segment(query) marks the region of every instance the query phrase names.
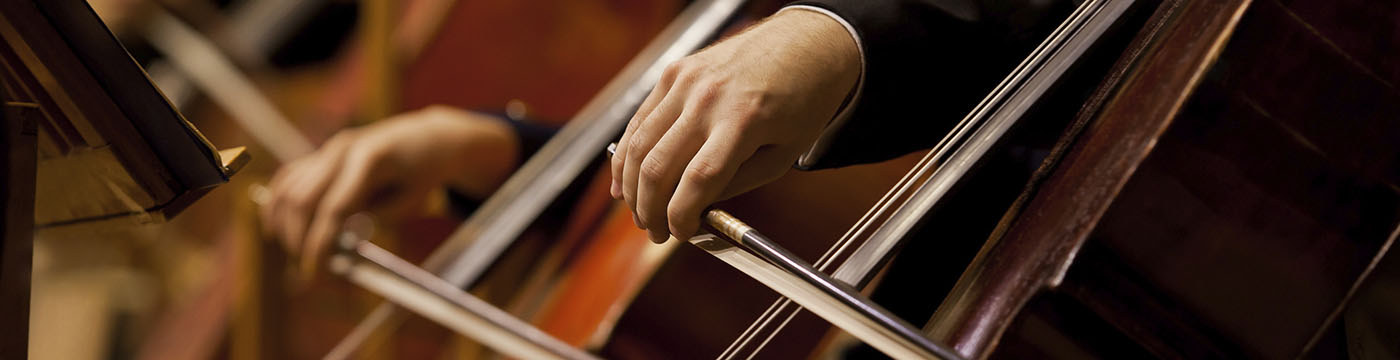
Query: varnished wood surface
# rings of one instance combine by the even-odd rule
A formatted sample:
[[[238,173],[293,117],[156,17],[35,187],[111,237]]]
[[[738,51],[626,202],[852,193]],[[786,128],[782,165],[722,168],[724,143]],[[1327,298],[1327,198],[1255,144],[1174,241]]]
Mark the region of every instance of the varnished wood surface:
[[[933,337],[946,342],[968,357],[979,358],[987,355],[1025,302],[1037,291],[1054,284],[1093,224],[1115,195],[1122,182],[1153,144],[1152,139],[1167,123],[1187,91],[1201,74],[1216,43],[1203,34],[1213,34],[1220,40],[1233,22],[1233,10],[1245,6],[1242,2],[1197,2],[1165,2],[1143,36],[1150,37],[1143,42],[1152,45],[1140,59],[1131,60],[1136,68],[1118,94],[1153,91],[1151,95],[1133,96],[1130,104],[1120,95],[1105,106],[1101,114],[1118,114],[1127,120],[1117,124],[1101,120],[1093,122],[1040,189],[1073,189],[1077,191],[1041,191],[1027,206],[1010,230],[987,243],[926,328]],[[1161,33],[1153,27],[1158,24],[1165,26]]]
[[[213,148],[164,98],[83,1],[61,0],[46,1],[0,0],[0,35],[4,41],[0,48],[4,85],[11,98],[39,105],[39,179],[35,187],[41,202],[34,221],[42,227],[125,218],[124,223],[160,221],[182,209],[209,188],[224,182],[229,175]]]
[[[1260,1],[1253,5],[1219,62],[1126,187],[1091,238],[1100,243],[1152,286],[1167,290],[1163,300],[1191,310],[1204,328],[1213,329],[1246,356],[1272,358],[1297,357],[1321,336],[1391,241],[1400,218],[1400,152],[1394,145],[1400,138],[1400,95],[1348,52],[1339,51],[1277,1]]]
[[[680,11],[681,2],[640,0],[597,0],[593,1],[525,1],[491,2],[460,1],[452,8],[439,33],[405,69],[403,76],[403,109],[417,109],[428,105],[441,104],[486,111],[505,111],[508,103],[515,101],[523,106],[531,120],[559,127],[574,114]]]
[[[1344,23],[1336,19],[1376,19],[1365,6],[1347,2],[1258,0],[1170,2],[1163,32],[1148,35],[1151,47],[1103,109],[1001,237],[990,242],[932,321],[932,332],[974,358],[992,355],[1051,357],[1150,354],[1172,358],[1293,358],[1313,351],[1353,293],[1393,241],[1400,218],[1400,192],[1395,143],[1400,135],[1400,95],[1392,84],[1395,40],[1384,35],[1355,38],[1364,34],[1394,34],[1394,20]],[[1117,342],[1097,343],[1081,340],[1090,329]],[[1067,340],[1055,347],[1043,340],[1057,337]]]

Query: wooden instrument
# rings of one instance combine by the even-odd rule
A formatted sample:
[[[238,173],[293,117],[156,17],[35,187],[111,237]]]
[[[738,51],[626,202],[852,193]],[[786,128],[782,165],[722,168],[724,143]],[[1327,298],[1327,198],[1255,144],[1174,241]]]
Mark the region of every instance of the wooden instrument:
[[[893,251],[910,240],[933,237],[971,197],[985,166],[997,164],[993,154],[1010,144],[1052,141],[1054,146],[1037,172],[1003,184],[1022,196],[998,196],[983,232],[966,230],[951,239],[988,239],[950,293],[933,290],[938,298],[923,305],[927,312],[948,294],[927,327],[933,340],[951,345],[965,357],[1024,356],[1298,357],[1320,349],[1342,307],[1394,239],[1399,210],[1394,174],[1396,116],[1393,68],[1385,68],[1383,50],[1339,38],[1365,26],[1317,19],[1311,3],[1098,0],[1085,2],[939,146],[852,230],[863,242],[841,242],[828,259],[846,258],[833,277],[854,285],[911,285],[896,273],[922,269],[907,262],[918,253]],[[766,344],[785,340],[764,327],[792,322],[794,307],[780,301],[722,357],[750,357]],[[537,169],[519,184],[566,183],[578,175],[584,160],[563,161],[552,151],[530,163],[569,165],[562,174]],[[1279,31],[1318,57],[1288,64],[1258,48]],[[515,229],[498,223],[525,221],[557,191],[502,208],[521,210],[526,218],[500,217],[468,230],[480,234]],[[1312,66],[1333,70],[1334,76],[1308,77],[1314,88],[1300,89],[1275,85],[1281,71],[1315,70]],[[1359,116],[1364,126],[1334,128],[1315,123],[1325,112]],[[494,254],[464,250],[461,266],[482,267]],[[1297,106],[1320,97],[1317,88],[1356,94],[1317,102],[1321,110]],[[593,138],[565,137],[553,150],[600,145]],[[659,353],[611,351],[603,353],[620,357],[647,356]],[[751,261],[735,266],[752,274],[764,264]],[[943,264],[916,256],[923,269]],[[1026,134],[1038,122],[1051,131]],[[818,266],[838,266],[824,258]],[[882,282],[874,271],[887,271]],[[1280,231],[1292,227],[1306,234]]]
[[[1395,73],[1379,60],[1341,61],[1383,51],[1358,44],[1343,50],[1325,45],[1351,41],[1333,38],[1384,25],[1328,22],[1313,4],[1265,4],[1176,1],[1132,5],[1155,11],[1146,19],[1125,2],[1090,2],[1080,6],[1103,13],[1116,7],[1124,14],[1115,26],[1133,37],[1112,36],[1076,63],[1093,64],[1106,53],[1117,60],[1112,67],[1105,66],[1078,107],[1056,112],[1053,100],[1062,99],[1086,71],[1084,65],[1047,96],[1029,98],[1025,122],[1073,119],[1037,175],[1032,176],[946,300],[935,288],[931,305],[943,301],[926,328],[932,338],[953,346],[966,357],[1291,357],[1338,353],[1336,318],[1394,239],[1398,220],[1394,180],[1377,169],[1393,169],[1394,149],[1379,145],[1397,139],[1397,125],[1393,91],[1381,90],[1390,80],[1377,74]],[[897,232],[895,236],[930,240],[947,234],[927,228],[949,218],[948,207],[959,202],[955,193],[938,209],[917,219],[926,230]],[[1261,47],[1271,36],[1282,36],[1316,56],[1282,64]],[[920,278],[882,286],[941,286],[922,278],[938,266],[924,254],[912,254],[915,265],[887,269],[887,281],[898,271],[915,271]],[[1276,85],[1282,70],[1343,74],[1307,78],[1316,84],[1306,89]],[[1350,132],[1320,125],[1322,114],[1348,114],[1370,132]],[[1312,102],[1316,88],[1361,95]],[[1290,222],[1309,230],[1302,235],[1282,232]],[[1363,11],[1356,5],[1339,10],[1349,14]],[[929,200],[916,194],[911,204]],[[1328,28],[1324,34],[1305,29]]]
[[[550,116],[570,107],[620,65],[629,48],[635,47],[659,25],[653,25],[675,5],[665,2],[598,1],[590,2],[567,1],[568,6],[557,7],[545,2],[496,2],[456,4],[452,1],[435,0],[404,2],[403,16],[393,35],[396,45],[379,55],[395,58],[389,62],[412,65],[390,70],[403,73],[403,87],[369,83],[364,75],[367,70],[382,70],[383,61],[366,55],[375,51],[350,50],[341,62],[341,73],[308,123],[303,124],[312,139],[325,138],[329,132],[349,123],[357,105],[364,103],[369,89],[397,98],[400,92],[407,109],[439,103],[490,110],[506,103],[502,96],[528,104],[531,116],[550,120]],[[254,280],[239,303],[245,316],[238,316],[235,353],[253,357],[286,356],[287,344],[319,352],[329,345],[344,319],[306,318],[287,319],[309,313],[291,310],[302,304],[280,305],[284,302],[319,303],[330,302],[314,295],[295,299],[283,292],[276,262],[279,254],[263,253],[255,241],[243,254],[248,254],[244,274],[264,279]],[[275,139],[302,138],[273,116],[259,116],[247,111],[231,111],[251,135],[259,140],[279,159],[295,158],[309,146],[292,146],[302,141],[279,141]],[[417,259],[449,230],[444,219],[413,220],[412,230],[404,234],[390,234],[415,240],[404,245],[406,257]],[[606,50],[582,62],[554,63],[547,70],[531,62],[499,63],[501,59],[511,57],[541,58],[538,54],[558,52],[579,44],[578,37]],[[520,89],[515,73],[544,70],[544,74],[576,74],[562,83],[578,89],[542,86],[538,90]],[[328,328],[324,337],[296,338],[302,334],[278,335],[282,328],[273,325],[273,320]],[[203,84],[219,84],[210,80],[209,56],[195,56],[206,60],[191,72],[190,60],[173,59],[172,63],[189,72]],[[232,41],[233,49],[267,51],[267,41],[254,35],[251,40]],[[219,95],[252,86],[227,86],[207,92],[219,103],[239,104]],[[265,110],[271,108],[243,100],[235,109]],[[160,31],[155,38],[171,44],[176,32]],[[331,291],[352,291],[343,282],[330,284]],[[420,344],[418,333],[397,338]],[[252,51],[234,51],[244,63]],[[236,15],[264,13],[259,6]],[[273,30],[245,29],[259,35]],[[400,344],[402,348],[424,347],[413,344]],[[480,37],[486,30],[498,36]],[[630,16],[618,19],[616,11]],[[263,256],[271,261],[256,261]]]
[[[1379,13],[1358,3],[1237,1],[1163,1],[1110,77],[1119,82],[1079,113],[1086,130],[1059,146],[1064,155],[1040,170],[1045,180],[1028,188],[926,327],[933,337],[954,344],[965,356],[1069,356],[1065,351],[1109,357],[1144,355],[1193,358],[1337,356],[1335,324],[1339,313],[1394,240],[1400,217],[1394,146],[1400,127],[1395,63],[1381,60],[1395,45],[1355,40],[1394,28],[1393,21],[1349,22],[1338,19]],[[1073,347],[1049,348],[1039,341],[1060,335],[1075,339]],[[1286,42],[1287,48],[1264,45]]]
[[[1099,65],[1097,75],[1084,77],[1084,65],[1065,81],[1088,91],[1057,91],[1033,103],[1080,94],[1081,100],[1067,110],[1043,104],[1028,116],[1059,116],[1063,135],[1038,173],[1027,177],[1021,197],[1010,199],[995,231],[926,328],[934,339],[955,346],[964,357],[1031,356],[1296,357],[1318,351],[1337,352],[1335,322],[1338,314],[1394,240],[1397,221],[1393,146],[1383,146],[1397,138],[1393,64],[1383,61],[1385,50],[1346,38],[1384,28],[1388,22],[1346,23],[1317,10],[1322,3],[1272,3],[1177,1],[1139,2],[1088,2],[1121,13],[1102,46],[1082,61]],[[1272,36],[1282,36],[1316,57],[1280,62],[1286,56],[1261,49]],[[1279,71],[1335,74],[1307,77],[1310,87],[1277,85]],[[1329,113],[1357,117],[1361,125],[1338,128],[1319,124]],[[1291,222],[1265,219],[1289,219],[1311,230],[1303,234],[1279,232]],[[1365,13],[1361,5],[1341,5],[1344,15]],[[921,237],[931,232],[901,231],[894,236]],[[1342,97],[1320,95],[1319,88],[1353,95]],[[1175,230],[1142,235],[1139,228]],[[942,223],[933,217],[915,220],[925,225]],[[1217,172],[1229,180],[1210,180]],[[1300,263],[1286,259],[1316,259]]]
[[[1099,9],[1090,9],[1079,12],[1078,21],[1070,23],[1061,37],[1053,46],[1041,51],[1041,53],[1060,52],[1058,49],[1067,47],[1073,49],[1061,55],[1057,59],[1057,63],[1048,64],[1043,61],[1027,69],[1021,71],[1022,74],[1027,74],[1038,71],[1042,68],[1049,67],[1060,66],[1055,71],[1064,71],[1065,65],[1074,60],[1078,54],[1073,51],[1079,51],[1081,52],[1091,44],[1096,37],[1104,31],[1108,24],[1112,24],[1114,19],[1111,18],[1106,21],[1101,20],[1096,23],[1098,27],[1092,36],[1081,36],[1078,44],[1069,41],[1070,36],[1069,32],[1074,32],[1087,25],[1090,15],[1097,13]],[[917,222],[922,215],[921,212],[926,212],[933,203],[925,201],[918,206],[925,206],[921,210],[916,207],[903,208],[896,206],[885,206],[890,209],[915,209],[909,214],[900,214],[904,222],[898,222],[904,229],[888,230],[882,230],[886,239],[898,240],[900,232],[907,231],[908,228],[912,226],[912,222]],[[466,251],[464,254],[469,261],[463,260],[461,264],[469,264],[476,267],[482,267],[489,263],[490,253],[483,255],[479,252]],[[970,170],[969,166],[964,166],[949,172],[954,175],[943,175],[936,178],[945,183],[942,191],[946,191],[948,186],[951,186],[953,182],[959,181],[960,175]],[[878,254],[871,258],[867,255],[865,260],[870,262],[864,265],[867,269],[861,270],[865,273],[856,276],[860,278],[864,277],[868,279],[870,273],[874,268],[878,267],[880,262],[888,256],[884,254]],[[525,179],[536,182],[546,181],[555,182],[566,181],[574,176],[565,176],[550,174],[545,174],[555,176],[543,176],[539,174],[527,173],[529,174]],[[919,171],[925,173],[929,172],[935,164],[939,164],[947,160],[941,160],[937,161],[925,160],[919,168]],[[631,356],[638,356],[635,350],[604,349],[605,354],[615,355],[631,353]],[[1043,77],[1038,80],[1039,91],[1044,91],[1047,86],[1055,81],[1055,77]],[[975,153],[958,153],[958,156],[971,157],[971,160],[960,160],[965,163],[971,162],[975,162],[982,154]],[[1018,84],[1013,84],[1013,86],[1008,86],[1008,90],[1003,90],[1004,93],[1012,90],[1019,90],[1023,87],[1029,87],[1028,85]],[[886,251],[896,246],[893,242],[882,245],[878,245],[875,247],[882,247]],[[1005,132],[1009,124],[1003,120],[999,130],[991,130],[994,131]],[[956,138],[953,140],[959,144],[966,142],[967,134],[961,134],[962,138]],[[912,185],[911,180],[907,180],[903,183],[906,190],[900,190],[907,192]],[[785,307],[788,309],[796,309],[786,304],[775,305],[775,309],[781,309]],[[927,181],[928,175],[913,176],[920,181]],[[1014,119],[1018,115],[1014,114],[1008,115],[1001,115],[1003,119]],[[983,148],[981,151],[985,152],[987,147],[993,145],[989,143],[984,143],[979,145]],[[1016,80],[1022,82],[1027,82],[1026,78],[1030,75],[1017,75],[1022,80]],[[1115,10],[1119,13],[1126,9],[1122,6],[1118,6]],[[1024,96],[1032,99],[1038,95],[1038,93],[1034,93]],[[653,353],[649,356],[660,356],[668,352]],[[946,148],[939,153],[951,153],[949,148]],[[1096,2],[1097,6],[1104,7],[1105,2]],[[1025,108],[1015,108],[1015,111],[1020,111],[1024,112]],[[838,248],[848,247],[850,245],[842,245],[838,244]],[[530,161],[544,161],[538,157]],[[565,301],[574,300],[577,298],[564,298]],[[650,331],[651,337],[658,332]],[[864,280],[845,280],[855,282]],[[850,240],[843,243],[846,244],[851,244]],[[647,293],[644,292],[641,296],[646,297]],[[977,116],[984,117],[987,115],[983,114]],[[618,116],[618,118],[625,118],[625,116]],[[556,141],[568,143],[558,139]],[[512,206],[519,206],[519,204],[512,204]],[[511,219],[511,223],[518,220]],[[986,105],[989,106],[995,106],[998,104]],[[538,190],[530,193],[538,193]],[[530,200],[533,201],[544,201],[542,200]],[[867,220],[863,222],[874,221],[872,220]],[[642,341],[648,340],[643,337]],[[996,101],[1007,101],[1005,99]],[[876,215],[879,216],[889,216],[887,215]],[[1003,97],[1008,96],[1003,93]],[[622,105],[628,107],[630,111],[630,106]],[[549,160],[553,162],[559,160]],[[689,346],[693,346],[693,341]],[[850,255],[841,255],[845,257]],[[791,314],[785,316],[791,317]],[[588,296],[586,295],[577,295],[580,296]],[[991,110],[983,110],[986,112]],[[625,317],[622,321],[626,321]],[[648,355],[640,355],[644,357]],[[704,272],[699,275],[704,275]],[[821,330],[821,327],[816,328]],[[987,136],[977,135],[983,137]],[[523,175],[517,175],[518,177]],[[907,197],[908,195],[902,195]],[[869,236],[868,234],[863,236]],[[738,329],[732,330],[737,331]]]
[[[644,97],[665,65],[695,50],[712,38],[743,2],[725,0],[721,1],[703,1],[693,5],[674,22],[587,106],[527,162],[450,237],[423,264],[423,268],[458,286],[467,287],[476,282],[485,271],[589,164],[602,155],[599,151],[626,121],[625,115]],[[353,352],[384,323],[396,322],[393,306],[384,305],[372,312],[352,334],[332,351],[333,357],[343,357]]]
[[[563,273],[568,283],[548,292],[548,304],[526,306],[540,310],[521,312],[522,316],[536,318],[545,330],[558,335],[567,331],[566,340],[578,346],[597,348],[606,346],[621,310],[635,299],[661,303],[661,298],[638,297],[637,291],[670,252],[666,247],[657,248],[642,241],[644,234],[632,227],[625,210],[615,210],[594,230],[593,220],[583,220],[578,228],[572,218],[564,234],[573,235],[597,231],[581,248]],[[557,200],[552,197],[570,183],[585,179],[573,174],[592,166],[581,163],[595,160],[580,143],[584,141],[601,144],[611,140],[632,109],[650,87],[645,81],[628,85],[625,99],[602,108],[600,101],[615,101],[619,83],[638,72],[629,68],[579,116],[518,174],[512,182],[525,181],[535,183],[529,190],[515,190],[509,182],[502,190],[519,191],[517,195],[497,193],[447,245],[462,241],[468,229],[480,236],[489,235],[491,240],[473,244],[478,250],[463,251],[458,262],[478,274],[490,266],[501,252],[505,251],[546,205]],[[702,328],[717,318],[729,319],[728,323],[739,324],[762,309],[750,306],[723,316],[696,316],[669,332],[668,336],[682,335]],[[815,177],[829,184],[868,184],[870,172],[846,172]],[[515,208],[513,216],[493,219],[499,223],[472,224],[487,216],[497,216],[492,203],[515,195],[519,203],[501,203]],[[599,196],[606,200],[606,188],[594,179],[582,196],[574,213],[589,213],[597,211],[578,211]],[[715,35],[701,36],[678,34],[680,27],[674,26],[655,43],[675,47],[662,42],[678,39],[694,44],[703,44]],[[369,332],[362,326],[333,351],[332,357],[344,357],[348,350],[363,342]],[[731,12],[738,9],[738,2],[715,2],[719,4],[696,3],[676,24],[691,21],[699,9],[728,8]],[[744,302],[753,306],[772,298],[771,293],[754,283],[743,295],[754,300]],[[783,227],[796,233],[823,234],[813,229],[829,230],[823,236],[831,236],[840,231],[838,223],[825,227]],[[658,69],[666,62],[640,62],[658,51],[650,49],[633,64]],[[853,220],[859,215],[859,208],[831,205],[824,208],[840,210]],[[569,129],[584,121],[598,127],[580,135]],[[723,345],[730,335],[717,334],[706,339],[706,343]],[[382,313],[377,311],[370,316],[372,322],[392,322],[392,316],[375,317]],[[879,194],[881,185],[856,194],[867,193],[871,202]],[[571,146],[565,151],[552,153],[551,146],[557,142]],[[707,15],[709,22],[722,22],[726,16]],[[665,56],[680,57],[687,52],[668,51]],[[536,162],[552,164],[550,168],[532,168]],[[812,188],[823,182],[796,182]],[[803,195],[795,191],[785,191],[793,198]],[[578,282],[574,282],[593,277],[599,282]],[[733,299],[738,294],[713,294]],[[695,259],[703,253],[690,253],[689,258]],[[445,249],[439,249],[438,254],[451,254]],[[766,192],[769,197],[784,192]],[[608,130],[596,126],[616,126]],[[560,240],[566,247],[573,242]],[[831,203],[822,199],[811,199],[823,203]],[[499,230],[481,230],[489,226]],[[640,329],[630,327],[625,332]]]

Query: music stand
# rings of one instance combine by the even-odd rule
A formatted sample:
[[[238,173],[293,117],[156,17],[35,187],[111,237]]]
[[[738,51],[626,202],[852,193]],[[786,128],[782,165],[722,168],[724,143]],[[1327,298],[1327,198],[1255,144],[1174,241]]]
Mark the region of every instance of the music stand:
[[[0,0],[0,79],[4,104],[0,141],[7,155],[0,159],[2,207],[4,243],[0,248],[0,358],[27,357],[28,313],[33,232],[80,228],[86,231],[108,227],[163,222],[218,185],[223,183],[249,160],[241,147],[218,152],[166,99],[86,3],[81,0]]]

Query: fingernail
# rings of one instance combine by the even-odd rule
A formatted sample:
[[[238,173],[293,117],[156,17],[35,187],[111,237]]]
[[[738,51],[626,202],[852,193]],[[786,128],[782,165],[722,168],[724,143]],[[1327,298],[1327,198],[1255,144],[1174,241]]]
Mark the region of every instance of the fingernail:
[[[642,224],[639,217],[635,214],[633,214],[633,216],[634,224],[639,228],[645,230],[645,228]]]
[[[620,184],[615,180],[610,183],[610,192],[611,196],[615,199],[620,199]]]

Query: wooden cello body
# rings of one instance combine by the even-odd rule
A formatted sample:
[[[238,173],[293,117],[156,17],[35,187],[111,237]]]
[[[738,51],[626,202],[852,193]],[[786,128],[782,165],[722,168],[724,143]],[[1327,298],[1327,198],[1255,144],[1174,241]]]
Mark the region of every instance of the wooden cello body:
[[[500,113],[512,102],[522,104],[526,116],[544,126],[557,126],[573,112],[664,25],[678,7],[673,1],[583,1],[459,2],[437,0],[394,3],[404,13],[393,30],[392,55],[392,88],[377,91],[394,99],[395,111],[414,110],[431,105],[448,105],[478,111]],[[341,340],[361,316],[363,308],[378,302],[343,281],[317,281],[308,291],[286,292],[286,275],[280,272],[280,249],[266,248],[261,290],[262,328],[251,332],[253,351],[240,352],[255,357],[319,358]],[[367,52],[351,47],[335,62],[334,76],[313,96],[303,95],[299,98],[317,98],[310,109],[299,112],[312,139],[323,139],[364,115],[360,108],[367,101],[364,89],[376,86],[368,73],[382,60],[366,59]],[[423,357],[446,353],[464,355],[476,351],[453,340],[448,332],[426,321],[413,320],[394,334],[376,337],[360,357]],[[441,216],[405,220],[390,236],[399,239],[393,249],[408,260],[419,261],[450,232],[456,221]],[[509,299],[523,263],[518,256],[497,272],[499,280],[473,290],[489,293],[491,299]],[[525,250],[539,250],[547,237],[561,230],[544,223],[525,236],[533,240]],[[440,24],[425,27],[424,22]]]
[[[677,242],[656,246],[646,239],[645,232],[636,229],[624,203],[613,201],[607,194],[608,168],[602,165],[576,205],[573,217],[591,216],[577,208],[599,208],[589,203],[603,202],[608,214],[587,227],[574,227],[589,234],[561,270],[561,282],[547,294],[546,304],[523,316],[534,319],[542,329],[574,345],[598,352],[608,358],[710,358],[718,354],[778,295],[689,245]],[[817,172],[793,171],[772,184],[716,205],[736,211],[748,221],[784,238],[808,240],[789,244],[790,248],[804,256],[814,258],[864,213],[917,159],[912,156],[880,164]],[[727,31],[731,32],[777,11],[780,2],[751,1]],[[814,324],[796,333],[803,341],[779,344],[785,353],[804,352],[828,329],[816,319],[803,319]],[[849,189],[833,196],[810,196],[828,189]],[[793,206],[806,211],[786,211]]]
[[[1031,120],[1060,121],[1050,153],[1035,174],[1026,176],[1020,195],[1009,197],[966,269],[948,292],[935,276],[926,285],[939,294],[926,309],[941,302],[926,329],[935,340],[954,346],[966,357],[1233,358],[1343,357],[1347,352],[1340,315],[1393,243],[1400,220],[1395,140],[1400,139],[1400,113],[1394,87],[1395,40],[1378,34],[1394,33],[1393,8],[1355,3],[1162,1],[1138,3],[1147,11],[1127,16],[1118,51],[1105,61],[1089,59],[1069,82],[1100,66],[1080,100],[1052,112],[1066,91],[1048,97],[1050,106],[1032,114]],[[886,269],[928,276],[957,255],[932,259],[905,252],[902,267]],[[938,241],[938,226],[959,219],[947,206],[911,235],[911,240]],[[702,311],[738,303],[694,301],[680,308]],[[683,294],[698,282],[672,282],[665,293]],[[666,323],[638,314],[629,321]],[[965,187],[957,197],[983,197]],[[790,350],[765,353],[773,357],[794,356]],[[883,283],[877,292],[911,282]]]
[[[1372,85],[1364,97],[1317,103],[1312,106],[1358,117],[1372,133],[1329,133],[1330,129],[1310,126],[1316,117],[1283,117],[1269,111],[1307,102],[1276,96],[1251,97],[1248,84],[1268,83],[1282,69],[1316,71],[1315,64],[1293,68],[1231,41],[1236,36],[1312,28],[1287,8],[1306,4],[1267,3],[1275,8],[1247,8],[1248,2],[1165,1],[1137,28],[1112,67],[1104,66],[1097,91],[1086,91],[1088,100],[1077,102],[1052,135],[1064,134],[1036,176],[1026,176],[1021,197],[1006,199],[1006,212],[983,245],[928,327],[934,338],[954,345],[967,357],[1026,356],[1292,357],[1318,348],[1343,305],[1392,241],[1395,217],[1392,150],[1379,145],[1394,139],[1394,110],[1385,106],[1395,94],[1375,66],[1341,61],[1340,74],[1350,69],[1368,76],[1320,78],[1317,89],[1352,92]],[[658,336],[681,324],[679,312],[714,313],[762,305],[731,298],[705,296],[744,286],[720,267],[689,271],[691,281],[662,281],[673,258],[639,297],[672,299],[650,311],[634,302],[616,325],[651,324],[652,329],[616,332],[603,354],[619,357],[678,356],[709,357],[697,336],[680,336],[669,342]],[[1323,34],[1299,32],[1287,43],[1305,46]],[[1357,59],[1328,39],[1334,58]],[[731,334],[729,329],[689,328],[681,332]],[[1240,59],[1245,69],[1223,68],[1224,59]],[[1303,224],[1303,236],[1279,230]],[[1359,153],[1381,154],[1378,159],[1346,158]],[[1290,177],[1290,171],[1316,175]],[[1161,230],[1143,236],[1141,228]]]
[[[1400,72],[1396,65],[1395,4],[1301,1],[1164,1],[1118,64],[1101,94],[1079,113],[1084,132],[1063,138],[1059,151],[1040,171],[1043,178],[1029,186],[928,323],[925,331],[969,357],[1081,357],[1248,358],[1345,357],[1346,351],[1339,324],[1341,312],[1394,241],[1400,218],[1400,148],[1400,95],[1393,86]]]

